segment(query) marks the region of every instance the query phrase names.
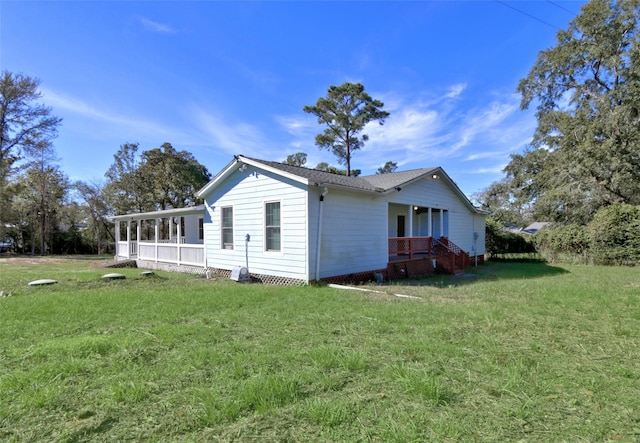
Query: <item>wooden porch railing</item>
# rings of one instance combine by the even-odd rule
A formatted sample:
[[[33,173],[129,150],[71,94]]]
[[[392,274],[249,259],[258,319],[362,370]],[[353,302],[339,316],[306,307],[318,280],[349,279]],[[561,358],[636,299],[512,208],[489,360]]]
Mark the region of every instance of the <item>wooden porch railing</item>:
[[[395,262],[420,258],[433,258],[452,274],[462,272],[466,266],[471,263],[469,255],[454,243],[444,236],[439,239],[431,237],[391,237],[388,239],[389,251],[389,262]]]
[[[445,237],[442,237],[438,240],[434,239],[434,246],[438,252],[438,256],[442,258],[443,264],[450,272],[455,274],[463,272],[465,267],[471,263],[470,256],[458,246]]]
[[[433,237],[391,237],[388,239],[389,251],[389,256],[408,256],[408,259],[413,259],[418,254],[422,256],[431,254],[433,249],[432,246]]]

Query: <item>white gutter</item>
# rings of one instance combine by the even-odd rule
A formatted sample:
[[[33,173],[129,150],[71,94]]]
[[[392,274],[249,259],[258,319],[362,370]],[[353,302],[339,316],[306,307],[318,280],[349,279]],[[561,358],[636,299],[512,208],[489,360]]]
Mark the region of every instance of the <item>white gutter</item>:
[[[320,197],[319,202],[318,228],[317,238],[316,257],[316,264],[315,277],[316,281],[320,281],[320,269],[321,247],[322,226],[323,214],[323,208],[324,198],[328,193],[329,191],[327,187],[325,187],[323,192]]]

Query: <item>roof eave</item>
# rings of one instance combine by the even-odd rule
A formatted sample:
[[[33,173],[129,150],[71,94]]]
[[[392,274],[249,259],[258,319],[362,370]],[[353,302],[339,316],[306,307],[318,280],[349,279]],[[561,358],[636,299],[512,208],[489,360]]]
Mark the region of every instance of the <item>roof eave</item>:
[[[312,182],[311,184],[317,187],[325,187],[329,189],[333,189],[340,190],[349,191],[349,192],[379,195],[383,194],[384,190],[369,190],[350,186],[342,185],[334,183],[318,182]]]
[[[293,174],[287,172],[270,166],[261,162],[260,162],[240,155],[236,156],[237,160],[248,165],[252,166],[289,179],[305,185],[309,185],[310,184],[309,180],[303,177]]]
[[[132,213],[113,216],[109,217],[109,220],[114,221],[144,220],[168,217],[198,214],[203,212],[205,208],[204,205],[199,205],[183,208],[177,208],[155,211],[140,213]]]
[[[234,160],[233,160],[224,168],[211,180],[202,188],[195,193],[196,197],[202,199],[219,183],[225,179],[234,172],[236,164],[240,162],[238,156],[234,156]]]

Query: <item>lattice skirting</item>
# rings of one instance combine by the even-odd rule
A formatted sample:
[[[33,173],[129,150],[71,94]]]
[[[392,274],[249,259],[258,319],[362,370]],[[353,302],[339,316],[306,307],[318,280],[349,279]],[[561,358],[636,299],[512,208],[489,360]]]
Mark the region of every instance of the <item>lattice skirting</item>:
[[[204,276],[206,271],[203,267],[183,265],[164,263],[142,260],[137,260],[137,264],[139,268],[158,270],[173,272],[178,272]]]
[[[100,267],[105,268],[136,268],[137,264],[136,260],[132,260],[126,259],[124,260],[119,260],[112,262],[107,263],[100,265]]]
[[[422,276],[431,274],[437,271],[430,259],[421,259],[403,262],[389,263],[386,269],[375,270],[346,274],[323,278],[322,282],[340,284],[357,284],[377,281],[376,274],[386,280],[392,280]],[[147,269],[162,270],[172,272],[182,272],[202,276],[206,275],[206,269],[202,267],[152,262],[154,261],[137,260],[137,267]],[[302,286],[308,284],[304,280],[252,273],[251,277],[253,282],[273,285]],[[211,276],[217,276],[229,279],[232,271],[215,268],[208,268]],[[109,267],[119,267],[132,266],[132,260],[114,263]],[[478,264],[484,264],[484,255],[478,255]]]
[[[192,274],[201,276],[205,276],[208,270],[211,276],[230,278],[231,274],[230,270],[219,269],[210,267],[206,269],[202,267],[184,265],[180,265],[164,263],[157,263],[152,261],[138,260],[137,264],[139,268],[159,270],[174,272],[179,272]],[[301,286],[307,284],[304,280],[260,274],[250,273],[252,282],[274,285]]]
[[[253,282],[273,285],[290,286],[303,286],[307,284],[307,282],[303,280],[262,274],[250,273],[251,278]],[[226,278],[230,278],[231,274],[231,270],[226,270],[214,268],[208,268],[212,276],[218,276]]]

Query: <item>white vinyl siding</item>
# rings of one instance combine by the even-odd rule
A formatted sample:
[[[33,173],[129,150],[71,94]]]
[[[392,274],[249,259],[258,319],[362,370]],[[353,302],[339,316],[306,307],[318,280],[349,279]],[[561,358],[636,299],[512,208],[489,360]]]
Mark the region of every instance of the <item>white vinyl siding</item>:
[[[387,204],[385,200],[371,195],[347,192],[331,189],[325,197],[323,204],[322,241],[320,255],[320,278],[386,268],[388,259],[388,244],[386,235],[387,213]],[[315,275],[317,232],[319,209],[319,196],[322,191],[313,189],[310,193],[311,216],[310,221],[311,252],[310,257],[311,269]]]
[[[205,234],[207,246],[207,262],[210,267],[229,270],[236,266],[245,264],[247,251],[249,271],[252,273],[308,280],[307,193],[304,185],[249,166],[245,171],[236,171],[205,196],[205,202],[210,219],[205,219]],[[267,251],[265,221],[266,202],[280,202],[280,223],[281,237],[280,252]],[[233,205],[234,237],[235,250],[225,252],[221,246],[221,208]],[[249,233],[249,241],[244,240]]]

